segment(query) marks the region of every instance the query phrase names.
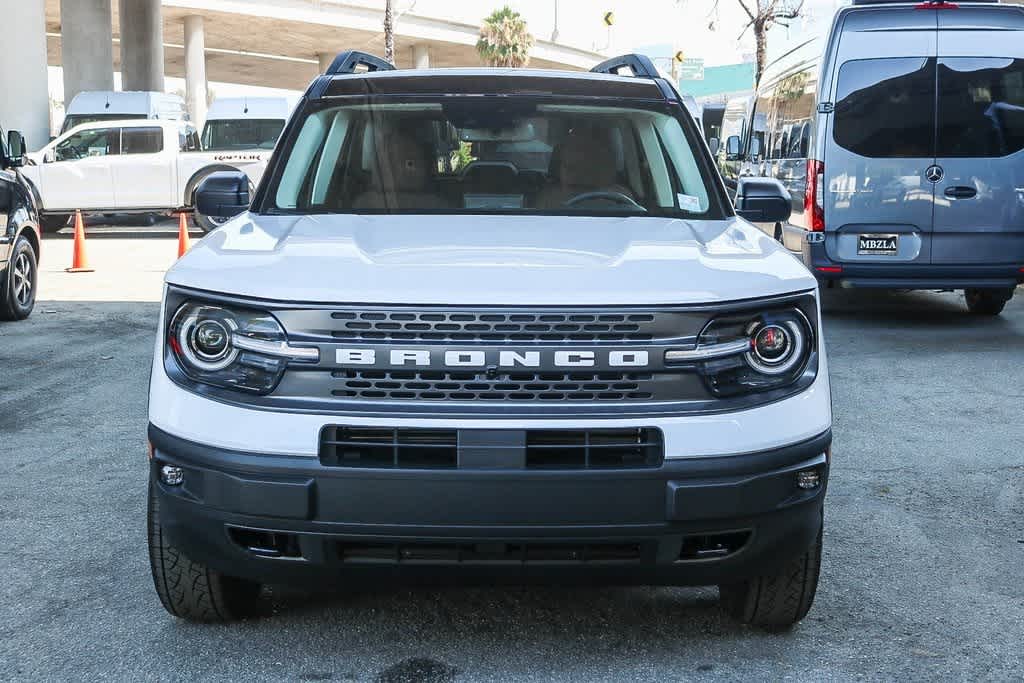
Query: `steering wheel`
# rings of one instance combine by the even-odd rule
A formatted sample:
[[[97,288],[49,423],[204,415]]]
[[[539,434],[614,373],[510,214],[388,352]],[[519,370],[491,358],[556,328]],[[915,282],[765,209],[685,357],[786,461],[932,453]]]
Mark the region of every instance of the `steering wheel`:
[[[620,192],[608,191],[594,191],[578,194],[572,197],[562,205],[566,207],[572,207],[584,202],[596,199],[601,199],[610,201],[614,203],[635,208],[646,213],[647,209],[628,196]]]

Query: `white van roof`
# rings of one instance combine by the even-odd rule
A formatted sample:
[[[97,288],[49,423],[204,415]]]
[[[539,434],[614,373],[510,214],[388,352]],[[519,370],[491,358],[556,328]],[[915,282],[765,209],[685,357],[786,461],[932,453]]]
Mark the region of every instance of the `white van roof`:
[[[297,101],[297,97],[240,97],[218,98],[210,106],[206,116],[206,120],[240,119],[288,119]]]
[[[127,114],[148,115],[155,112],[162,118],[183,118],[185,110],[185,102],[180,96],[162,92],[140,91],[86,91],[77,94],[66,109],[66,114]]]

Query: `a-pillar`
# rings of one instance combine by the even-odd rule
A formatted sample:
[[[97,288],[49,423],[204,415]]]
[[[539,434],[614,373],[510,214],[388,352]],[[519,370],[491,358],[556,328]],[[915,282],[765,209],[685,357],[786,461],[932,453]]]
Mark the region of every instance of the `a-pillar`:
[[[3,28],[4,56],[0,58],[0,83],[5,91],[0,99],[0,125],[5,130],[19,130],[25,136],[27,149],[35,150],[47,143],[50,131],[49,98],[47,83],[47,56],[44,0],[20,0],[3,4]]]
[[[74,96],[83,91],[109,91],[114,89],[111,0],[61,0],[61,44],[65,107],[69,106]],[[36,2],[5,3],[5,7],[15,7],[14,13],[18,14],[23,5],[35,6]],[[6,57],[2,60],[20,65],[20,57],[17,61],[9,57],[14,54],[9,45],[5,47]],[[15,32],[5,32],[5,40],[10,40]]]
[[[161,7],[161,0],[119,0],[119,6],[122,89],[126,91],[164,91],[164,74],[163,22]]]
[[[416,69],[425,69],[430,68],[430,58],[429,47],[424,44],[416,44],[412,46],[412,55],[413,67]]]
[[[184,25],[185,66],[186,90],[186,103],[189,114],[196,127],[201,129],[205,120],[207,109],[208,87],[205,54],[205,34],[203,17],[198,15],[185,16]]]

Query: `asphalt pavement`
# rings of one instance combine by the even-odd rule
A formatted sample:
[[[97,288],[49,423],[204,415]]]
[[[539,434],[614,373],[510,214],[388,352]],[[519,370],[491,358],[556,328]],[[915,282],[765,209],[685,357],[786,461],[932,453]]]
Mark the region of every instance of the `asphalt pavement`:
[[[44,242],[42,300],[29,320],[0,327],[0,679],[400,681],[558,681],[948,679],[1021,680],[1024,663],[1024,289],[998,319],[971,318],[959,294],[826,291],[824,327],[835,396],[834,464],[827,501],[823,575],[810,617],[789,633],[771,634],[735,625],[718,610],[716,589],[588,587],[341,587],[332,593],[272,588],[272,615],[230,625],[193,625],[165,614],[152,588],[146,552],[145,527],[147,382],[157,320],[160,271],[174,259],[172,239],[98,240],[88,245],[98,272],[73,276],[62,273],[70,249],[60,237]]]

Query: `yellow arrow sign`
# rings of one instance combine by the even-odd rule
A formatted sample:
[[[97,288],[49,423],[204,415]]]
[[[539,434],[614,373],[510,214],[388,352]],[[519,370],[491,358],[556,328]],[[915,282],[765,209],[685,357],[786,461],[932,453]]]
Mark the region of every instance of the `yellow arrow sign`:
[[[684,51],[680,50],[675,53],[674,57],[674,61],[678,63],[682,63],[685,59]]]
[[[604,14],[603,20],[606,25],[610,27],[614,24],[615,19],[614,12],[609,11]]]

